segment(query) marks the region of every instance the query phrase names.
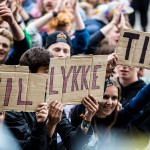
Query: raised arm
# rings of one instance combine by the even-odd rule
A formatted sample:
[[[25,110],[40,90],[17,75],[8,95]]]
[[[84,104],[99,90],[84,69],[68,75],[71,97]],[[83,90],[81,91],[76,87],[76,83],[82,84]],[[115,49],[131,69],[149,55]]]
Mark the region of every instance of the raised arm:
[[[51,11],[45,15],[41,17],[38,19],[37,19],[33,22],[30,24],[34,24],[35,27],[39,30],[45,25],[46,25],[48,21],[50,21],[54,16],[55,18],[55,14],[56,15],[63,10],[64,10],[65,5],[64,7],[65,4],[64,1],[66,0],[58,0],[58,2],[56,8],[52,11]]]
[[[119,113],[119,117],[121,118],[122,117],[123,119],[122,124],[124,124],[124,125],[129,123],[130,121],[136,117],[136,116],[145,106],[150,104],[150,84],[147,85],[141,89],[135,97],[128,103],[123,107]]]
[[[101,40],[103,40],[113,27],[119,24],[121,15],[121,10],[123,6],[121,5],[117,7],[114,13],[112,21],[106,25],[98,31],[93,34],[90,38],[89,46],[88,48],[88,52],[86,53],[90,54],[94,54],[95,50],[96,50],[97,46]]]
[[[10,26],[13,36],[14,40],[19,41],[23,40],[25,38],[24,34],[22,30],[17,23],[14,18],[12,12],[5,4],[1,3],[0,6],[0,16],[4,21],[8,22],[8,23]]]

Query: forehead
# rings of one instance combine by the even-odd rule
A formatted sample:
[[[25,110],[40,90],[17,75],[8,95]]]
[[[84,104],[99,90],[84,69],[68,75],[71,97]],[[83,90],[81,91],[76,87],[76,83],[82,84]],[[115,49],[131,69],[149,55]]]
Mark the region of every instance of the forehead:
[[[58,42],[56,43],[55,43],[49,46],[48,49],[52,50],[53,49],[58,48],[62,49],[66,49],[70,50],[70,46],[66,43],[62,42]]]
[[[118,95],[118,88],[116,86],[112,85],[110,87],[109,85],[106,89],[105,94],[111,94]]]
[[[0,43],[4,43],[10,45],[10,40],[7,38],[1,35],[0,36]]]

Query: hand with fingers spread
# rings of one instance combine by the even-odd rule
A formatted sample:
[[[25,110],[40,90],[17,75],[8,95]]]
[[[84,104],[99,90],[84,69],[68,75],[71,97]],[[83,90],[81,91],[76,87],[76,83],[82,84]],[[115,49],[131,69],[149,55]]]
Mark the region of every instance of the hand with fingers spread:
[[[48,108],[47,103],[40,103],[38,106],[37,110],[36,111],[36,116],[37,122],[45,122],[47,118],[48,114]]]
[[[99,107],[99,106],[95,99],[92,95],[88,95],[90,96],[84,98],[82,102],[83,105],[85,106],[86,110],[84,117],[84,119],[90,122],[97,111]]]

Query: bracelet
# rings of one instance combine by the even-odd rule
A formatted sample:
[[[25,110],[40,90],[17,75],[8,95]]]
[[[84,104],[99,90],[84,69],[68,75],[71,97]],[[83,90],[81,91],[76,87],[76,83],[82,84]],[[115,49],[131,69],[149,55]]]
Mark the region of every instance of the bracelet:
[[[52,11],[53,16],[54,18],[57,17],[58,14],[56,13],[58,12]]]
[[[82,120],[81,126],[86,130],[88,130],[91,125],[91,124],[86,123],[83,121]]]
[[[85,123],[90,124],[91,124],[91,121],[87,120],[84,116],[83,120]]]

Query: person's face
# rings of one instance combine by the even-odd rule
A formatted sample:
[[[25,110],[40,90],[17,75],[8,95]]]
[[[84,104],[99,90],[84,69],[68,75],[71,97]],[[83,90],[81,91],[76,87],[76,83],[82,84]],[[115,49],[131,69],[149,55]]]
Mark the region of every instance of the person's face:
[[[99,107],[98,114],[101,118],[106,118],[107,116],[111,115],[113,111],[114,111],[117,106],[118,102],[118,91],[117,87],[116,87],[112,85],[107,87],[105,92],[103,96],[103,101],[102,99],[99,103]]]
[[[134,67],[130,67],[122,65],[118,65],[116,68],[117,72],[119,76],[119,78],[124,78],[122,79],[130,80],[134,78],[137,78],[137,74],[139,69]]]
[[[47,66],[40,66],[37,71],[37,73],[44,74],[48,74],[49,70],[49,66],[45,67]]]
[[[3,112],[1,110],[0,112],[0,125],[4,120],[5,116]]]
[[[118,41],[120,33],[119,27],[118,29],[115,25],[109,32],[106,37],[107,37],[109,45],[114,45],[115,47],[118,43]]]
[[[43,8],[46,13],[52,10],[56,7],[58,0],[43,0]]]
[[[0,35],[0,62],[4,62],[4,61],[6,58],[10,50],[10,40],[5,37]]]
[[[71,56],[71,52],[70,47],[67,43],[61,42],[57,42],[59,43],[55,43],[49,46],[48,49],[48,50],[53,57],[70,57]]]

